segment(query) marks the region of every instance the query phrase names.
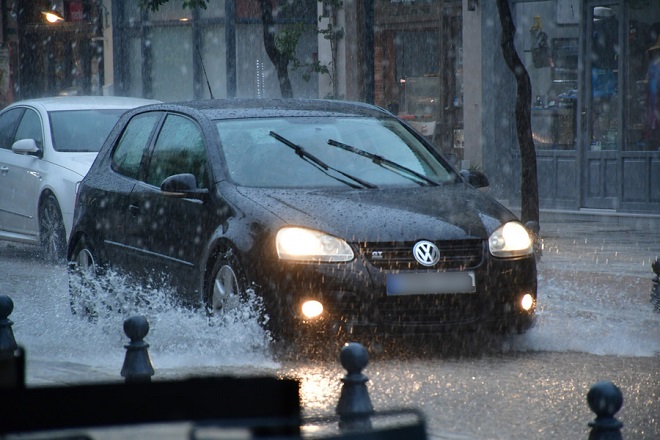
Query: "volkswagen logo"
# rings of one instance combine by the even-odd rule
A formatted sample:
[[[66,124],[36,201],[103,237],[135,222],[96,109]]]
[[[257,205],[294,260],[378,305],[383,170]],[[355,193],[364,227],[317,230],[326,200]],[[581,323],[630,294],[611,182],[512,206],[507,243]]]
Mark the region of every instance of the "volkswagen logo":
[[[413,248],[413,253],[415,258],[421,265],[426,266],[433,266],[439,261],[440,257],[440,253],[438,247],[434,244],[428,241],[423,240],[416,243]]]

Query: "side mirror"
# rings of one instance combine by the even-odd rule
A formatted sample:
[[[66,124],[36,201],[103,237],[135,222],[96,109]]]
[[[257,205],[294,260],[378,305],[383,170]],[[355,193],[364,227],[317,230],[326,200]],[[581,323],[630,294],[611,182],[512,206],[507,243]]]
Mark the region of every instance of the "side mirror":
[[[466,169],[460,171],[460,174],[465,182],[471,185],[476,188],[485,188],[489,187],[489,181],[485,174],[482,172],[474,170],[464,170]]]
[[[37,145],[36,141],[33,139],[22,139],[13,143],[12,147],[12,151],[17,154],[26,155],[34,155],[40,158],[42,157],[42,151]]]
[[[209,193],[208,189],[198,189],[196,178],[193,174],[187,173],[183,173],[170,176],[163,181],[160,187],[161,191],[170,196],[184,198],[202,199]]]

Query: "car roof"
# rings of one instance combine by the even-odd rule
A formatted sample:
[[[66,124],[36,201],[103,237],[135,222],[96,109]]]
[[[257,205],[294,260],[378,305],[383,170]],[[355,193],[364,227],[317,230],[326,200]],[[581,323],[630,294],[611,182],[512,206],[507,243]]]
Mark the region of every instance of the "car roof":
[[[204,113],[209,119],[229,119],[257,117],[300,116],[382,116],[388,113],[381,108],[365,103],[333,100],[317,99],[250,99],[231,98],[227,99],[199,100],[163,104],[152,107],[163,110],[192,109]]]
[[[41,106],[47,111],[73,110],[94,108],[95,109],[114,109],[118,108],[123,109],[129,109],[140,106],[162,102],[161,101],[130,97],[106,96],[86,96],[62,96],[38,98],[19,101],[12,104],[12,106],[25,105]]]

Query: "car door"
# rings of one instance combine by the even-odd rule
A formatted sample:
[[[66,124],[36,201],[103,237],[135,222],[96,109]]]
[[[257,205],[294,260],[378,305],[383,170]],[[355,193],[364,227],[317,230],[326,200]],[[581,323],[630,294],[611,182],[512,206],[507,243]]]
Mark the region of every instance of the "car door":
[[[195,290],[200,272],[199,263],[204,245],[209,237],[209,198],[203,200],[173,196],[160,190],[160,186],[164,179],[175,174],[188,173],[195,175],[198,189],[208,188],[207,165],[207,152],[202,131],[195,121],[183,115],[168,114],[156,138],[143,179],[135,185],[131,194],[125,233],[128,244],[139,258],[139,265],[158,281],[179,286],[183,285],[188,292]]]
[[[131,216],[129,208],[131,192],[138,181],[143,164],[148,157],[148,151],[152,135],[163,116],[163,112],[149,112],[136,115],[128,123],[112,151],[110,164],[113,172],[106,173],[94,185],[99,186],[100,190],[97,199],[103,200],[95,205],[95,219],[106,227],[100,228],[102,234],[101,240],[109,261],[114,267],[131,270],[132,266],[133,251],[130,247],[130,241],[124,232],[126,224]]]
[[[6,216],[8,217],[14,184],[11,180],[13,176],[9,171],[11,155],[14,154],[11,149],[18,124],[22,116],[25,109],[21,107],[10,109],[0,114],[0,231],[4,230],[3,224],[7,222]]]
[[[24,108],[16,126],[13,137],[3,139],[6,143],[3,147],[0,168],[0,175],[2,179],[2,227],[7,233],[29,236],[38,238],[39,233],[38,216],[38,201],[41,182],[49,169],[49,164],[44,162],[41,158],[31,154],[16,154],[11,149],[11,145],[18,140],[27,139],[34,139],[39,148],[44,149],[44,135],[43,122],[38,112],[31,108]],[[13,117],[18,114],[18,108],[15,115],[7,115]]]

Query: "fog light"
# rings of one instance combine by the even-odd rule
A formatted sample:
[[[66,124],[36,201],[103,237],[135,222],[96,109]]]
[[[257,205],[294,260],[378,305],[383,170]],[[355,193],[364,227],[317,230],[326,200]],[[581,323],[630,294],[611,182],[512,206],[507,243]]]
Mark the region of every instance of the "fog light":
[[[319,316],[323,311],[323,305],[319,302],[315,300],[310,300],[303,303],[302,308],[302,312],[305,318],[315,318]]]
[[[522,308],[526,311],[528,311],[532,308],[534,304],[534,300],[532,296],[530,294],[526,294],[522,297],[521,304]]]

